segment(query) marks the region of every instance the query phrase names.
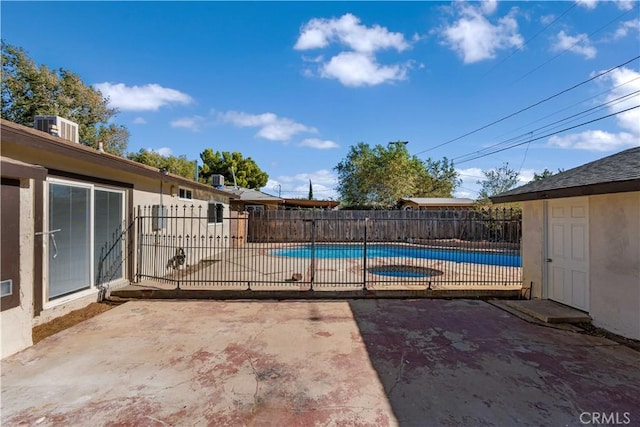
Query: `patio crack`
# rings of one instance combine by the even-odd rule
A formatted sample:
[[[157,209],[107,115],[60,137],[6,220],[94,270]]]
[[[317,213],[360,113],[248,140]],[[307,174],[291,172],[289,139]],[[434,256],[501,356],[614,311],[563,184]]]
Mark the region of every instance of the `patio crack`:
[[[402,378],[403,373],[404,369],[405,363],[406,350],[403,350],[403,351],[398,369],[398,373],[393,384],[390,388],[388,392],[388,396],[390,397],[395,388],[398,384]]]
[[[253,394],[253,408],[251,408],[251,412],[255,412],[255,411],[258,406],[258,391],[260,391],[260,377],[256,368],[253,364],[253,360],[251,360],[251,356],[245,352],[245,354],[253,372],[253,376],[256,381],[256,389]]]

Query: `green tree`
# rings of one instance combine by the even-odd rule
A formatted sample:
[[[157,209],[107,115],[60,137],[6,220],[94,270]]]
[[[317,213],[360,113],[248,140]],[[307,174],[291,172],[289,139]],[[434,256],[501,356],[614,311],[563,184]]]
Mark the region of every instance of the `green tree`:
[[[141,149],[136,153],[128,153],[127,158],[134,161],[161,169],[165,169],[169,172],[190,179],[195,179],[195,170],[196,166],[194,161],[189,161],[184,155],[180,156],[164,156],[152,150]]]
[[[219,174],[224,176],[225,182],[234,183],[233,174],[235,173],[236,182],[238,186],[246,188],[256,189],[264,187],[268,180],[268,174],[261,170],[251,157],[244,158],[240,152],[215,152],[211,149],[207,147],[200,155],[203,165],[199,170],[199,176],[201,181],[207,183],[211,182],[211,176],[215,174]]]
[[[540,181],[549,177],[555,174],[555,173],[546,168],[539,174],[534,172],[534,176],[532,181],[529,182]],[[558,169],[558,173],[563,172],[563,170],[562,169]]]
[[[491,170],[484,170],[482,171],[485,176],[485,180],[477,181],[482,187],[479,193],[479,199],[484,200],[488,200],[490,197],[509,190],[513,188],[517,185],[519,177],[519,173],[511,168],[510,170],[508,163],[504,163],[502,166]]]
[[[313,200],[313,189],[311,180],[309,180],[309,189],[308,198],[309,200]]]
[[[409,154],[404,143],[399,141],[387,144],[387,146],[377,145],[373,148],[363,142],[351,147],[349,153],[334,169],[338,174],[338,190],[343,204],[347,206],[356,206],[378,208],[389,208],[395,206],[400,198],[413,197],[445,197],[450,196],[460,182],[452,163],[445,159],[438,161],[428,160],[424,162],[414,155]]]
[[[108,107],[108,100],[103,97],[101,92],[83,83],[79,76],[66,69],[52,70],[43,65],[38,66],[23,49],[8,44],[2,41],[2,62],[1,117],[12,122],[32,127],[35,115],[57,115],[68,119],[78,124],[80,143],[97,149],[102,142],[104,150],[112,154],[123,156],[126,150],[129,133],[125,127],[112,124],[111,120],[117,113],[117,109]]]

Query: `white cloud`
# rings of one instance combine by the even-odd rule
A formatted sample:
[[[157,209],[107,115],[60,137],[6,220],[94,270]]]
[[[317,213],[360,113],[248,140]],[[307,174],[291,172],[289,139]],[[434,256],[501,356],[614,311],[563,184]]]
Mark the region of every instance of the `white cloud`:
[[[617,0],[616,3],[619,9],[623,10],[628,11],[634,8],[637,2],[637,0]]]
[[[634,8],[638,0],[614,0],[611,2],[615,3],[620,10],[628,11]],[[594,10],[597,6],[602,0],[576,0],[577,4],[589,10]],[[612,1],[608,0],[606,1]]]
[[[576,2],[578,5],[590,10],[592,10],[596,8],[599,1],[600,0],[577,0]]]
[[[625,21],[620,24],[613,36],[614,40],[617,40],[625,37],[631,32],[640,32],[640,19],[635,19],[633,20]]]
[[[301,141],[298,145],[304,147],[309,147],[319,149],[328,149],[337,148],[340,146],[333,141],[329,140],[323,140],[315,138],[308,138]]]
[[[394,49],[398,51],[402,51],[410,47],[402,33],[390,32],[387,28],[376,25],[370,28],[360,24],[360,19],[352,14],[346,14],[341,17],[329,19],[315,18],[302,26],[299,37],[294,47],[297,50],[307,50],[327,47],[332,43],[339,43],[356,52],[371,53],[383,49]]]
[[[540,17],[540,22],[545,25],[548,25],[553,22],[556,18],[556,16],[552,14],[548,14],[550,15],[544,15]]]
[[[476,182],[485,178],[480,168],[467,168],[465,169],[456,169],[462,182],[460,186],[456,190],[454,194],[457,197],[476,199],[478,197],[478,193],[481,187]]]
[[[483,0],[481,3],[481,7],[483,12],[487,15],[493,14],[496,11],[497,7],[497,0]]]
[[[552,46],[552,51],[559,52],[570,51],[583,56],[587,59],[591,59],[595,58],[597,51],[589,39],[587,34],[579,34],[575,36],[571,36],[562,31],[557,34],[555,41]]]
[[[152,151],[166,157],[169,156],[171,156],[173,153],[171,148],[167,147],[160,147],[162,148],[153,149],[149,149],[147,150]]]
[[[201,116],[195,116],[193,117],[186,117],[177,119],[170,122],[170,126],[177,128],[183,128],[188,129],[194,131],[199,131],[205,122],[205,118]]]
[[[620,129],[618,133],[599,130],[589,130],[575,134],[553,136],[549,139],[548,145],[568,149],[577,149],[593,151],[612,151],[640,145],[640,111],[635,109],[630,111],[616,115],[616,123]],[[625,67],[615,70],[603,77],[604,81],[613,88],[608,94],[604,101],[611,101],[636,91],[640,90],[640,72]],[[637,105],[638,95],[624,99],[609,106],[608,113],[614,113]]]
[[[626,132],[612,133],[600,130],[590,130],[579,133],[562,136],[554,136],[549,139],[549,145],[567,149],[575,149],[604,152],[605,151],[616,151],[621,149],[638,145],[638,137]]]
[[[193,99],[188,95],[177,90],[169,88],[165,88],[157,84],[149,84],[142,86],[127,86],[122,83],[115,83],[106,82],[102,83],[94,84],[94,87],[102,93],[105,97],[109,98],[109,106],[123,110],[136,111],[155,111],[164,106],[175,104],[179,104],[186,105],[192,103]]]
[[[459,7],[461,17],[454,23],[441,29],[440,34],[444,39],[443,43],[449,47],[462,57],[464,63],[469,64],[496,57],[496,51],[510,48],[523,46],[524,41],[518,30],[518,24],[514,16],[515,8],[508,14],[498,19],[494,25],[484,16],[495,11],[495,6],[491,7],[487,2],[478,7],[465,4]]]
[[[349,87],[370,86],[377,85],[386,82],[406,79],[408,64],[397,64],[388,66],[380,65],[373,56],[367,54],[356,52],[342,52],[332,58],[320,68],[320,77],[337,79],[344,85]]]
[[[521,169],[519,173],[518,180],[518,186],[523,185],[533,180],[534,176],[534,174],[537,172],[533,169]]]
[[[344,85],[351,87],[370,86],[405,79],[407,71],[410,67],[410,61],[403,64],[380,64],[375,54],[379,51],[391,49],[402,52],[410,48],[411,44],[407,41],[402,33],[392,32],[386,28],[378,25],[370,27],[361,24],[359,18],[351,14],[346,14],[341,17],[328,19],[316,18],[312,19],[301,27],[300,34],[293,49],[299,50],[320,49],[335,44],[348,48],[326,60],[322,54],[313,58],[303,57],[304,61],[310,64],[310,68],[303,69],[303,75],[309,77],[316,76],[329,79],[336,79]],[[414,36],[413,42],[419,40]]]
[[[137,117],[131,122],[134,124],[145,124],[148,122],[142,117]]]
[[[224,122],[233,124],[239,127],[255,127],[259,128],[256,136],[270,140],[279,141],[289,141],[295,134],[303,132],[312,133],[317,132],[317,129],[296,122],[288,118],[283,118],[279,117],[273,113],[265,113],[257,115],[234,111],[223,112],[218,114],[218,118]]]
[[[280,190],[282,198],[298,198],[307,196],[309,188],[309,180],[311,180],[315,199],[337,199],[338,195],[335,189],[337,182],[337,177],[333,172],[323,169],[309,173],[301,173],[290,176],[280,176],[274,179],[269,180],[263,190],[272,194],[277,194]]]

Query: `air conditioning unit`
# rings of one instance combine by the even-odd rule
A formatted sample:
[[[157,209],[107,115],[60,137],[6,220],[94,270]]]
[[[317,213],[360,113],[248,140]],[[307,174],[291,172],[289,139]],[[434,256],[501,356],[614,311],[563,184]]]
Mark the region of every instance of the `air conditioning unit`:
[[[57,116],[49,116],[39,115],[34,117],[34,128],[36,129],[50,134],[75,143],[79,143],[79,133],[78,124],[64,118]]]
[[[214,174],[216,175],[212,175],[212,186],[217,188],[219,187],[223,187],[224,185],[224,176],[219,174]]]

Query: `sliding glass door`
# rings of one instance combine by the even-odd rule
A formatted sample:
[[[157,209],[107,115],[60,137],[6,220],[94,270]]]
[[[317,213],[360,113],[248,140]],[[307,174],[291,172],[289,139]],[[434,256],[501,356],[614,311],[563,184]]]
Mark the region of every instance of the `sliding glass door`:
[[[48,230],[42,237],[47,239],[48,281],[48,301],[52,300],[124,277],[123,261],[124,245],[123,232],[124,210],[124,192],[119,190],[100,188],[93,185],[58,181],[49,182],[48,197]]]

